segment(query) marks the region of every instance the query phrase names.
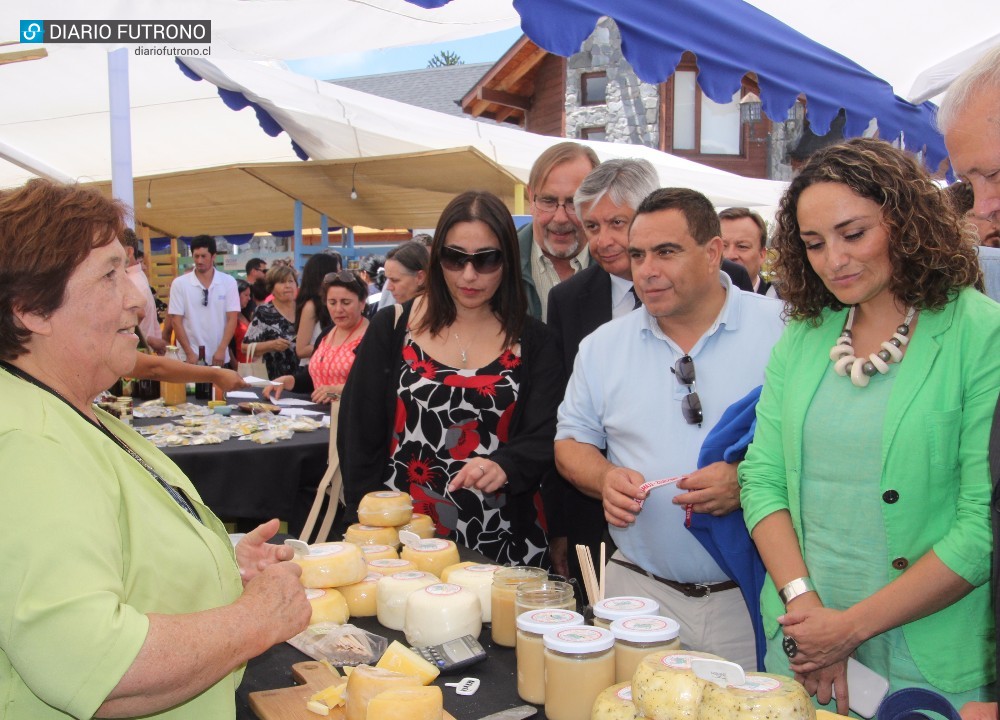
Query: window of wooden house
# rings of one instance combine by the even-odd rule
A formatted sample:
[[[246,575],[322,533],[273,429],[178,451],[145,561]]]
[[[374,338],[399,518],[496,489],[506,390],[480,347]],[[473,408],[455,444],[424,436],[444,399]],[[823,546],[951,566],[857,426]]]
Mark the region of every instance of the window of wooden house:
[[[579,135],[580,139],[600,141],[606,140],[606,126],[597,126],[595,127],[587,127],[579,129]]]
[[[687,151],[698,154],[739,155],[741,150],[741,131],[739,105],[741,92],[737,91],[730,102],[725,104],[715,103],[702,93],[697,84],[697,74],[693,71],[677,71],[674,76],[673,95],[673,151]]]
[[[581,105],[598,105],[607,103],[607,76],[605,71],[597,72],[583,73],[581,76],[581,87],[580,91]]]

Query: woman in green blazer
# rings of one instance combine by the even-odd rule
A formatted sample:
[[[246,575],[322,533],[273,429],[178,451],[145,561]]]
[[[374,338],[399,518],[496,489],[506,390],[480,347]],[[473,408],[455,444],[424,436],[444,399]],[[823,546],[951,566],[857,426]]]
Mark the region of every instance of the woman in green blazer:
[[[987,463],[987,437],[1000,386],[1000,307],[975,289],[983,283],[972,240],[933,182],[911,157],[882,141],[858,139],[817,152],[786,191],[777,215],[775,268],[791,325],[773,351],[757,413],[756,436],[740,471],[745,519],[770,575],[761,596],[768,641],[767,669],[794,674],[823,705],[836,695],[838,711],[847,712],[846,662],[851,655],[890,681],[890,690],[921,686],[944,693],[957,705],[982,698],[994,675],[989,587],[991,536],[988,509],[991,486]]]

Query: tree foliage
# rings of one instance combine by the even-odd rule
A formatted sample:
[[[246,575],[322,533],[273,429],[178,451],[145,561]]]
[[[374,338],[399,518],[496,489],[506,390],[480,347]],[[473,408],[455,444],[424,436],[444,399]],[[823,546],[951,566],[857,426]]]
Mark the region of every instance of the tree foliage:
[[[446,50],[441,50],[428,61],[427,67],[432,68],[460,65],[465,63],[457,53]]]

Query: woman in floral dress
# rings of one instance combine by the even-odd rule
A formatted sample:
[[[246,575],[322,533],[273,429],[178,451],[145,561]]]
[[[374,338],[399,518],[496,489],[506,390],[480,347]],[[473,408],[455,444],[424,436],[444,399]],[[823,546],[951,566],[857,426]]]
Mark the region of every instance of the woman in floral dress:
[[[515,229],[510,214],[499,199],[486,192],[467,192],[455,198],[444,210],[435,233],[425,294],[408,303],[378,313],[358,350],[358,360],[343,393],[338,442],[350,518],[363,494],[386,486],[412,494],[416,510],[434,518],[438,532],[501,563],[548,565],[547,544],[538,498],[540,480],[551,469],[556,411],[565,385],[557,348],[546,326],[527,315]]]

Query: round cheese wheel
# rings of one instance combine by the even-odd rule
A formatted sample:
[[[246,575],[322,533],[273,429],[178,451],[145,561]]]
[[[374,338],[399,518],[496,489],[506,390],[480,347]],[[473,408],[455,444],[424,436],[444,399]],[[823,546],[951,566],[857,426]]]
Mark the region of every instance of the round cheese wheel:
[[[350,615],[348,605],[343,595],[337,590],[331,588],[323,589],[315,589],[311,588],[306,590],[306,596],[312,607],[312,614],[309,625],[321,622],[330,622],[344,625],[348,620]]]
[[[344,541],[358,545],[387,545],[395,548],[399,547],[398,531],[393,527],[380,527],[357,523],[349,526],[345,533]]]
[[[379,491],[366,494],[361,500],[358,507],[358,518],[360,523],[373,526],[386,527],[395,527],[408,523],[412,516],[412,499],[410,495],[396,491]]]
[[[478,595],[458,585],[449,583],[437,583],[412,593],[407,597],[403,630],[408,643],[415,648],[441,644],[468,635],[478,637],[482,628],[481,604]]]
[[[395,548],[388,545],[379,545],[360,545],[361,549],[367,562],[379,559],[397,559],[399,556]]]
[[[743,685],[723,687],[709,683],[705,691],[701,706],[701,717],[716,720],[816,720],[815,708],[803,686],[791,678],[760,673],[746,673],[746,681]]]
[[[378,581],[382,576],[376,573],[369,573],[361,582],[338,588],[346,603],[351,617],[374,617],[377,613],[377,607],[376,594]]]
[[[417,678],[392,671],[366,665],[358,665],[353,671],[347,680],[345,715],[346,720],[367,720],[369,704],[374,697],[381,693],[397,689],[423,687]]]
[[[672,651],[653,652],[641,661],[632,678],[632,696],[638,715],[654,720],[698,720],[699,710],[705,690],[710,683],[697,677],[691,669],[691,660],[695,658],[723,659],[714,655],[692,651]]]
[[[419,570],[431,573],[439,577],[445,568],[459,562],[459,556],[456,544],[452,541],[443,539],[431,538],[433,539],[424,539],[406,546],[401,550],[400,558],[413,561]]]
[[[440,720],[443,716],[443,697],[441,689],[435,685],[426,687],[393,689],[379,693],[368,702],[367,719],[390,720]]]
[[[398,558],[393,559],[385,559],[371,560],[368,564],[370,571],[381,575],[392,575],[401,572],[418,571],[417,567],[412,561]]]
[[[312,545],[307,556],[296,556],[293,561],[302,566],[301,583],[308,588],[322,588],[337,587],[358,582],[367,575],[368,569],[362,552],[356,545],[342,542],[331,542]]]
[[[631,687],[630,682],[622,682],[607,688],[599,694],[592,709],[591,720],[636,720],[636,708],[632,700]]]
[[[417,534],[420,538],[427,539],[434,537],[435,533],[435,526],[432,518],[425,514],[414,512],[410,520],[406,524],[399,527],[398,530],[405,530]]]
[[[498,570],[499,566],[487,564],[461,563],[445,570],[451,571],[448,575],[448,579],[442,576],[442,581],[451,582],[466,588],[473,592],[478,596],[481,605],[483,622],[491,622],[492,608],[491,593],[494,573]]]
[[[438,582],[438,578],[430,573],[410,571],[382,577],[378,582],[376,595],[377,605],[377,616],[379,623],[388,628],[396,630],[402,630],[404,626],[407,596],[411,593]]]

